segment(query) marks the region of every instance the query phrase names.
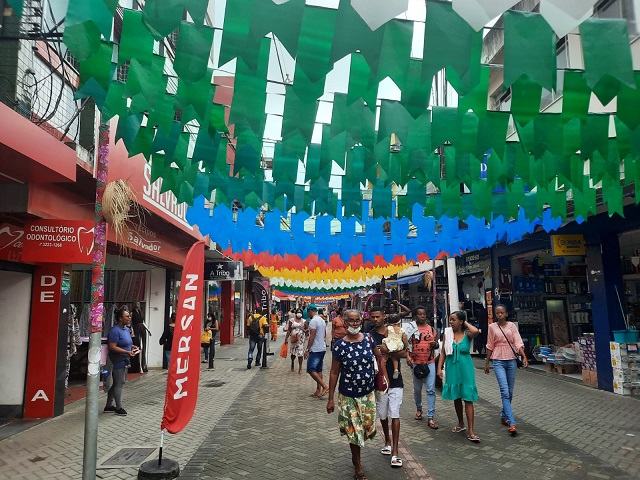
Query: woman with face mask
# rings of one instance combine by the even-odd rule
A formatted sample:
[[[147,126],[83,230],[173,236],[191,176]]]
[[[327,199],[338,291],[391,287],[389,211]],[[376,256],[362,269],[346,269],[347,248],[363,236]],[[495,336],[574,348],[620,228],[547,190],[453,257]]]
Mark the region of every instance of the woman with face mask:
[[[304,358],[305,348],[305,321],[303,317],[302,309],[295,309],[295,317],[289,320],[289,324],[287,328],[287,333],[285,338],[285,342],[290,341],[291,372],[294,372],[294,367],[295,359],[298,358],[298,373],[302,374],[302,366]]]
[[[347,436],[351,453],[355,480],[367,480],[361,462],[361,449],[364,445],[365,440],[374,438],[376,431],[376,401],[374,392],[375,384],[375,356],[380,354],[374,352],[375,342],[371,335],[361,333],[362,318],[357,310],[346,310],[344,318],[347,334],[335,342],[332,351],[332,362],[329,383],[329,397],[326,409],[329,414],[335,410],[334,395],[337,385],[339,390],[338,405],[338,423],[341,434]]]

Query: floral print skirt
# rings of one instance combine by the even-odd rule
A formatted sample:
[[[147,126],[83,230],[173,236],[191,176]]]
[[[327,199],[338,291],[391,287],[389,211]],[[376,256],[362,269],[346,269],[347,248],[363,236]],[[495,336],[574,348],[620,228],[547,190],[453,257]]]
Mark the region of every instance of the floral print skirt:
[[[341,435],[346,435],[349,443],[363,447],[365,440],[374,438],[376,434],[376,405],[374,392],[371,392],[364,396],[355,398],[344,396],[339,393],[338,402],[338,423]]]

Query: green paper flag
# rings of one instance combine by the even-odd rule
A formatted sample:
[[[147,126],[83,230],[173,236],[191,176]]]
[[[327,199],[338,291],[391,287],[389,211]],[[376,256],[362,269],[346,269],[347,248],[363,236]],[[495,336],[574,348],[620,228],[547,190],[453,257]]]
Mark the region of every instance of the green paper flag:
[[[410,59],[406,82],[401,94],[401,100],[403,105],[413,118],[417,118],[424,113],[429,105],[432,80],[423,81],[421,74],[422,66],[422,62],[418,60]]]
[[[556,89],[556,37],[552,29],[540,14],[527,12],[507,11],[504,15],[504,88],[510,87],[523,75],[550,91]]]
[[[411,55],[411,51],[414,23],[395,19],[385,24],[384,29],[384,35],[378,61],[377,70],[373,72],[378,82],[387,77],[391,78],[401,90],[404,90]]]
[[[183,18],[184,8],[183,0],[146,0],[144,5],[143,16],[143,20],[149,31],[156,40],[161,40],[179,27]],[[90,2],[74,2],[77,3],[92,3]]]
[[[526,77],[521,77],[511,86],[512,92],[511,112],[516,122],[523,126],[527,125],[533,118],[539,114],[542,87],[537,83]]]
[[[296,58],[296,67],[302,69],[312,82],[316,82],[326,75],[331,69],[333,64],[330,59],[336,16],[336,11],[331,9],[306,6],[304,12],[298,47],[298,54]]]
[[[437,72],[446,67],[450,67],[457,73],[459,93],[462,95],[474,88],[479,80],[480,60],[482,49],[482,32],[476,32],[453,10],[450,2],[437,2],[429,1],[427,5],[427,10],[424,41],[423,81],[430,86],[433,77]]]
[[[195,83],[201,80],[207,73],[207,68],[213,41],[214,28],[206,27],[197,27],[191,23],[181,22],[173,67],[181,80],[190,83]]]
[[[635,80],[635,88],[631,88],[625,84],[622,84],[618,95],[617,108],[617,118],[631,129],[636,129],[640,124],[640,72],[634,72]]]
[[[219,58],[219,64],[223,65],[235,58],[242,59],[244,63],[248,66],[249,70],[254,71],[257,67],[258,59],[262,37],[256,38],[250,34],[251,24],[251,15],[247,12],[252,12],[254,7],[254,0],[234,0],[233,7],[225,10],[225,16]]]
[[[241,133],[237,131],[250,128],[255,135],[262,136],[265,122],[265,114],[267,74],[270,44],[270,39],[266,38],[262,40],[259,62],[255,74],[242,59],[238,59],[236,65],[236,72],[233,97],[229,119],[229,124],[240,126],[236,128],[236,134]]]
[[[148,65],[153,57],[154,39],[143,22],[143,16],[142,12],[128,9],[123,9],[123,16],[122,31],[118,51],[118,60],[117,64],[121,65],[127,61],[135,58],[138,62],[144,65]]]
[[[335,27],[331,44],[331,49],[330,64],[332,64],[349,54],[360,51],[367,60],[373,72],[377,72],[380,59],[380,53],[386,28],[384,25],[373,32],[360,16],[354,9],[350,1],[342,0],[339,4],[336,14]]]
[[[276,143],[273,161],[273,179],[278,183],[285,179],[289,182],[295,182],[297,178],[298,166],[299,157],[292,155],[285,155],[282,150],[282,143]]]
[[[349,76],[349,84],[347,96],[347,105],[351,104],[358,99],[363,99],[371,111],[375,113],[378,83],[371,73],[371,69],[362,55],[354,52],[351,56],[351,64]]]
[[[259,40],[270,32],[274,34],[287,50],[294,59],[296,55],[302,21],[302,19],[305,9],[305,0],[289,0],[279,5],[270,0],[267,1],[261,0],[254,3],[253,9],[251,15],[251,22],[250,31],[252,36],[255,40]]]
[[[79,69],[81,81],[75,96],[76,99],[91,96],[93,97],[98,107],[102,108],[106,100],[108,90],[115,68],[111,61],[113,54],[113,44],[106,42],[100,42],[98,50],[86,60],[79,62]]]
[[[586,82],[594,93],[605,106],[617,95],[621,82],[635,89],[635,82],[626,19],[608,19],[591,17],[583,22],[579,27],[584,57]],[[606,42],[601,41],[606,38]]]
[[[564,82],[562,107],[562,115],[565,122],[575,118],[586,119],[588,113],[588,109],[590,101],[591,92],[587,84],[584,72],[574,71],[564,71]]]
[[[392,190],[390,185],[388,186],[378,184],[373,187],[372,196],[372,203],[374,218],[390,218],[392,215],[391,205],[392,207]]]

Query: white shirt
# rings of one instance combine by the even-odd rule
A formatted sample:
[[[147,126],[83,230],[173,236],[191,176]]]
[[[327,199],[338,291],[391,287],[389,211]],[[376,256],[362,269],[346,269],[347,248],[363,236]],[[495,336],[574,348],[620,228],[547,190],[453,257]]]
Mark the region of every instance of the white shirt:
[[[315,330],[315,335],[313,343],[310,347],[309,351],[314,352],[322,352],[326,351],[325,338],[326,325],[323,319],[317,314],[309,321],[309,330]]]

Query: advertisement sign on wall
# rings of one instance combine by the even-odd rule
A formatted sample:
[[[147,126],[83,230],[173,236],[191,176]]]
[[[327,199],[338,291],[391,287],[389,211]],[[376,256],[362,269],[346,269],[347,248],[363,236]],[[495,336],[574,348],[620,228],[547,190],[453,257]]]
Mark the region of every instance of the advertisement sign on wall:
[[[205,279],[209,281],[236,280],[243,280],[243,263],[234,261],[217,261],[214,263],[205,263]]]
[[[567,256],[586,255],[586,247],[583,235],[579,234],[574,235],[551,235],[552,253],[553,256]]]
[[[91,264],[94,244],[94,221],[39,219],[25,223],[23,239],[22,261],[29,262]]]

